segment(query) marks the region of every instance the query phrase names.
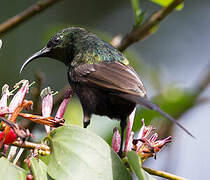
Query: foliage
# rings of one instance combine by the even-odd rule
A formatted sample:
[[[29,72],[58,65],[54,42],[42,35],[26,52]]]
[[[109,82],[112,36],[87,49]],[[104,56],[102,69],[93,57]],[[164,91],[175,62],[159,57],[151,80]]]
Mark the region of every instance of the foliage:
[[[58,128],[51,132],[48,138],[50,142],[52,150],[52,155],[51,155],[47,171],[52,178],[57,179],[127,179],[131,179],[131,177],[125,166],[122,163],[119,158],[113,151],[105,142],[105,141],[89,131],[85,129],[74,126],[66,126],[64,127]]]
[[[132,170],[138,178],[140,180],[155,180],[155,178],[154,178],[147,173],[142,167],[141,159],[140,158],[134,151],[129,151],[131,152],[128,152],[127,156],[129,164],[130,164]]]
[[[149,0],[155,3],[164,7],[166,7],[171,3],[174,1],[172,0]],[[179,11],[183,9],[184,5],[182,2],[181,4],[180,4],[176,7],[176,11],[177,10]]]
[[[3,157],[1,157],[0,160],[0,168],[1,166],[0,171],[1,177],[4,177],[5,180],[17,179],[18,180],[25,180],[26,178],[27,172],[23,169],[15,165],[14,165],[6,159]]]

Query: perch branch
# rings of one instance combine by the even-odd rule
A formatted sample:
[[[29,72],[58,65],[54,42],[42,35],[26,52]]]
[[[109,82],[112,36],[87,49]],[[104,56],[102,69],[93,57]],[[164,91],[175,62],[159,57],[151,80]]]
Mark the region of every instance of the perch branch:
[[[153,28],[154,28],[164,19],[180,4],[185,1],[183,0],[174,0],[169,6],[165,7],[153,14],[151,16],[143,25],[137,28],[134,28],[131,32],[126,35],[120,40],[116,43],[114,45],[118,50],[123,51],[136,42],[141,40],[145,38],[149,35],[150,35]],[[111,43],[111,45],[114,40],[115,38],[112,39]],[[119,36],[115,37],[119,39]]]
[[[39,1],[35,4],[30,7],[19,14],[9,19],[1,24],[0,25],[0,35],[1,35],[7,32],[17,26],[24,22],[30,18],[46,9],[61,0],[42,0],[40,1]]]
[[[50,150],[49,146],[48,146],[44,144],[39,144],[26,141],[22,142],[23,141],[16,141],[12,143],[12,145],[22,148],[32,149],[36,149],[40,150],[47,151],[49,152]]]
[[[160,171],[145,167],[142,168],[149,173],[149,174],[161,177],[172,180],[187,180],[185,178],[174,175],[166,172]]]

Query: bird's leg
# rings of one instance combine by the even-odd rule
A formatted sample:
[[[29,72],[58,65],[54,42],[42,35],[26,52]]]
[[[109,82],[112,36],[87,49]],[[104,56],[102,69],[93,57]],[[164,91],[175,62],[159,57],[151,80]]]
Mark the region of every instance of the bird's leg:
[[[87,127],[90,123],[90,114],[89,114],[85,112],[84,111],[83,124],[84,128],[88,128]]]
[[[122,119],[121,119],[120,123],[121,131],[121,140],[120,149],[118,153],[118,154],[122,159],[123,153],[122,151],[123,147],[123,143],[124,135],[124,131],[126,127],[127,123],[126,118]]]

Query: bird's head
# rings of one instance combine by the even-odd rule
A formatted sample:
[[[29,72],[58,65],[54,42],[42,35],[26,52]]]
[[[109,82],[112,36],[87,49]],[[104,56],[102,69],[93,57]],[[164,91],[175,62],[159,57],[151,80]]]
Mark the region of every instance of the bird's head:
[[[75,40],[80,39],[80,37],[83,37],[88,34],[88,30],[87,32],[85,29],[77,27],[72,27],[63,30],[57,33],[53,36],[51,38],[48,42],[44,48],[39,51],[35,53],[26,60],[22,66],[20,70],[20,74],[21,73],[27,64],[36,59],[42,57],[47,57],[58,60],[62,62],[66,65],[70,65],[69,64],[73,58],[74,54]]]

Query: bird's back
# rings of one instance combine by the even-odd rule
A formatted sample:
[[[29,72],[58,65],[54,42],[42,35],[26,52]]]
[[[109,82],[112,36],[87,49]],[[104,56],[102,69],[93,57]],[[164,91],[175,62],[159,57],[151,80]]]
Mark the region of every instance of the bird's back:
[[[97,37],[97,36],[89,32],[85,36],[79,37],[78,37],[74,43],[75,48],[74,49],[74,58],[71,64],[72,66],[76,66],[82,63],[86,63],[90,64],[99,63],[105,61],[117,61],[124,62],[128,63],[128,61],[124,55],[119,51],[113,47],[113,46]]]

